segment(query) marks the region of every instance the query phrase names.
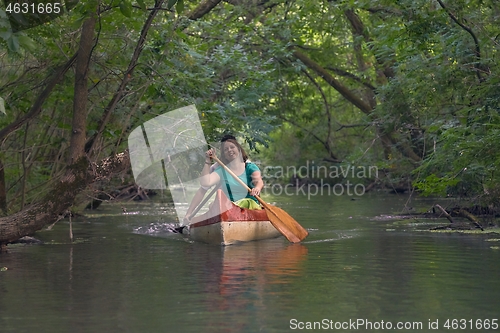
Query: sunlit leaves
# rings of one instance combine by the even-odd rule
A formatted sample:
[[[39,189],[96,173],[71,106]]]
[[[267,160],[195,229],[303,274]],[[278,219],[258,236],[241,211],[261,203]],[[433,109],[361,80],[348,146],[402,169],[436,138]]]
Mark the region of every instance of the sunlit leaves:
[[[459,181],[457,177],[452,178],[448,176],[439,177],[434,174],[432,174],[424,178],[423,180],[415,181],[413,185],[420,191],[422,195],[426,196],[433,195],[437,195],[446,196],[447,190],[451,187],[455,186]]]

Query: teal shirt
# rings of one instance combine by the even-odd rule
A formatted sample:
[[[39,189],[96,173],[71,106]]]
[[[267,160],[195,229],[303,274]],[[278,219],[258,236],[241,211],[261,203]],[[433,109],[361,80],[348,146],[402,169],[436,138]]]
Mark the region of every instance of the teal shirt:
[[[231,197],[228,192],[228,185],[231,192],[232,197],[232,201],[237,201],[244,198],[250,198],[258,202],[256,198],[250,195],[246,188],[245,188],[229,173],[225,170],[226,181],[225,183],[223,173],[223,169],[222,167],[218,167],[215,171],[219,176],[221,180],[221,188],[227,197],[231,199]],[[237,176],[250,188],[254,187],[252,180],[251,174],[256,171],[261,171],[255,163],[247,162],[245,168],[245,172]]]

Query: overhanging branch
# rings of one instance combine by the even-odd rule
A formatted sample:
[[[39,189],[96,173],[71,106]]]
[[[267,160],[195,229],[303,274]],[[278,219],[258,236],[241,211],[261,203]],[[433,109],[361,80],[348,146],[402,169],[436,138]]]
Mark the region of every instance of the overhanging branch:
[[[65,174],[58,180],[54,184],[53,188],[40,201],[28,206],[20,212],[4,217],[0,217],[0,244],[5,244],[16,240],[25,236],[30,235],[44,227],[58,220],[60,215],[73,205],[75,198],[79,193],[90,185],[95,182],[109,179],[115,175],[125,172],[130,169],[130,159],[128,151],[126,151],[103,160],[98,164],[90,163],[85,156],[81,158],[67,168]]]

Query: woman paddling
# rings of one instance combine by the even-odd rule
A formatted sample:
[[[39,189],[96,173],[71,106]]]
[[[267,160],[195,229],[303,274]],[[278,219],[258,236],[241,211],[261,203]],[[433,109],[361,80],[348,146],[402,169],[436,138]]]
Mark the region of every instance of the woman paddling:
[[[210,187],[201,185],[195,194],[186,212],[186,214],[183,220],[185,224],[189,224],[193,216],[197,211],[201,207],[198,207],[201,203],[206,193]],[[229,139],[237,140],[234,136],[229,134],[223,136],[220,141],[222,143]],[[212,173],[215,169],[219,167],[218,163],[215,163],[210,166],[209,172]]]
[[[237,205],[243,208],[252,209],[261,209],[255,196],[259,196],[264,185],[260,170],[256,164],[247,161],[248,157],[246,153],[239,143],[233,137],[222,140],[221,149],[222,154],[221,161],[243,181],[252,190],[249,192],[222,167],[216,168],[214,172],[210,173],[211,158],[215,153],[215,149],[209,149],[206,153],[206,161],[200,177],[200,184],[205,187],[210,187],[222,181],[221,188],[227,197]]]

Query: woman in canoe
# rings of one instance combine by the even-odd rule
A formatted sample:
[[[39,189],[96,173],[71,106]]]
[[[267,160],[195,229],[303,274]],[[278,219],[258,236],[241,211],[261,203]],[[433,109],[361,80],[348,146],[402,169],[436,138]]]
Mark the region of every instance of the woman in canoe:
[[[216,168],[214,172],[210,173],[210,166],[212,165],[211,158],[215,153],[215,149],[211,149],[206,152],[206,159],[204,167],[201,174],[200,182],[203,187],[210,187],[221,182],[221,188],[227,197],[237,205],[243,208],[252,209],[261,209],[255,196],[259,196],[264,185],[260,170],[257,165],[248,161],[248,156],[240,144],[231,136],[222,139],[220,160],[244,182],[251,190],[249,193],[245,188],[227,172],[221,167]]]
[[[184,224],[189,224],[191,219],[193,216],[193,214],[198,206],[202,201],[206,193],[210,187],[202,186],[202,184],[193,197],[184,217]],[[220,141],[221,143],[229,139],[233,139],[236,140],[235,136],[229,135],[224,135],[221,139]],[[210,166],[209,173],[212,173],[215,169],[219,167],[218,163],[215,163]]]

